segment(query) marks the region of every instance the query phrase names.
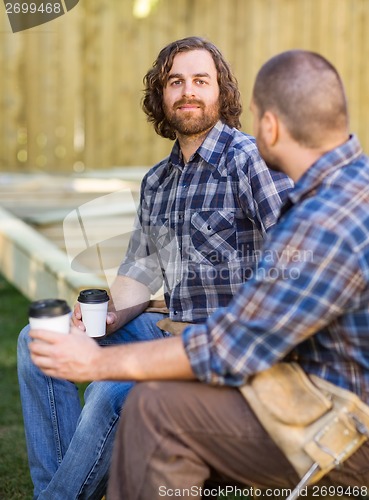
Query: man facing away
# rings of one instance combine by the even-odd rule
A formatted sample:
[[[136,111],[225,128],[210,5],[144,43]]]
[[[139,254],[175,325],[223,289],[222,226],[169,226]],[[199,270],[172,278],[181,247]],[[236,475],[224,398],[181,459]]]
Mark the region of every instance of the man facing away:
[[[260,150],[270,168],[287,173],[296,183],[276,225],[268,235],[257,271],[249,281],[241,286],[229,306],[214,312],[204,324],[187,327],[182,335],[149,343],[145,342],[102,349],[74,327],[68,337],[33,330],[32,337],[49,343],[31,343],[32,359],[47,375],[75,380],[129,380],[148,381],[136,385],[126,403],[116,439],[108,491],[109,500],[156,500],[174,491],[182,498],[191,498],[188,492],[202,485],[207,478],[218,475],[246,484],[255,484],[266,487],[292,487],[298,483],[297,473],[261,426],[237,387],[243,385],[250,376],[266,369],[282,360],[298,363],[307,372],[356,393],[365,403],[369,402],[369,158],[363,154],[357,138],[348,134],[349,121],[343,85],[334,67],[317,53],[295,50],[276,55],[262,67],[256,78],[251,105],[254,118],[254,130]],[[324,479],[325,483],[365,494],[369,485],[369,444],[368,440],[338,469],[333,469]]]
[[[158,134],[176,140],[170,156],[152,168],[143,180],[137,221],[125,259],[110,290],[112,298],[107,319],[107,336],[98,343],[103,346],[163,338],[170,335],[157,326],[157,322],[171,329],[184,323],[204,323],[210,314],[227,305],[240,285],[254,273],[257,259],[265,233],[275,222],[291,184],[286,175],[270,172],[259,155],[253,138],[238,131],[241,108],[237,83],[227,63],[214,45],[200,38],[190,37],[170,44],[161,51],[156,62],[145,78],[146,87],[143,107]],[[114,377],[90,384],[85,391],[85,402],[82,411],[75,385],[67,380],[46,376],[31,362],[29,351],[29,326],[20,333],[18,352],[19,378],[29,460],[35,498],[55,500],[100,499],[105,490],[115,431],[122,406],[133,383],[129,381],[113,381]],[[163,283],[168,314],[146,311],[151,296]],[[80,310],[76,307],[73,323],[82,329]],[[164,355],[160,360],[164,367],[167,363]]]

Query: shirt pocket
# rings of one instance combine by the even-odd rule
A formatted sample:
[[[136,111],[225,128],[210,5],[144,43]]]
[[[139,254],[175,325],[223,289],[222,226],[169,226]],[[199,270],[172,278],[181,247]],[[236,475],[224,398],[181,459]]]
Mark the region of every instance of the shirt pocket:
[[[204,262],[204,258],[210,264],[214,265],[232,260],[237,256],[237,234],[235,224],[235,212],[227,210],[213,211],[215,210],[207,211],[201,211],[193,214],[191,218],[191,240],[193,247],[193,255],[197,261]]]

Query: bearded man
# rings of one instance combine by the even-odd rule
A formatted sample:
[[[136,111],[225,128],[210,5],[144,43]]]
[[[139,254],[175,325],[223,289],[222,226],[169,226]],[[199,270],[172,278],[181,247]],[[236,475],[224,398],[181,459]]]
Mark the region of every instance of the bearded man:
[[[266,232],[275,224],[282,204],[293,184],[284,174],[271,172],[259,155],[254,139],[239,131],[241,107],[237,82],[223,56],[213,44],[201,38],[191,37],[171,43],[163,49],[145,77],[144,110],[159,135],[175,141],[171,154],[151,169],[143,179],[137,219],[125,259],[110,290],[111,298],[107,320],[107,336],[98,342],[102,346],[169,337],[173,331],[180,331],[188,324],[203,324],[212,313],[228,304],[240,286],[255,273],[258,253]],[[70,380],[55,379],[42,373],[31,361],[29,350],[29,326],[20,333],[18,353],[19,378],[30,468],[34,487],[34,498],[55,500],[76,499],[100,500],[105,492],[115,432],[125,398],[135,383],[126,381],[103,381],[90,383],[85,393],[85,406],[81,409],[77,389]],[[163,285],[165,304],[159,309],[148,308],[150,299]],[[74,325],[84,330],[80,309],[76,306],[73,317]]]

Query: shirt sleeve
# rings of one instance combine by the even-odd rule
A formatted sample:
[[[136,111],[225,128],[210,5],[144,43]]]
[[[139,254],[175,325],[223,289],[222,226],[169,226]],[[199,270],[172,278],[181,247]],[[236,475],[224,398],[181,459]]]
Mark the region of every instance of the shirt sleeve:
[[[313,224],[303,216],[284,217],[283,221],[269,233],[263,256],[252,278],[242,286],[228,308],[220,310],[213,314],[204,325],[189,327],[183,333],[184,346],[195,374],[202,382],[238,386],[244,384],[250,375],[268,368],[286,356],[296,345],[322,329],[349,307],[357,305],[353,302],[364,285],[357,256],[342,234],[325,225],[324,217],[316,217]]]
[[[146,285],[149,289],[151,294],[155,294],[160,288],[163,282],[163,277],[156,247],[150,233],[150,211],[145,196],[145,178],[141,188],[141,197],[127,251],[126,255],[118,270],[118,274],[129,277]]]

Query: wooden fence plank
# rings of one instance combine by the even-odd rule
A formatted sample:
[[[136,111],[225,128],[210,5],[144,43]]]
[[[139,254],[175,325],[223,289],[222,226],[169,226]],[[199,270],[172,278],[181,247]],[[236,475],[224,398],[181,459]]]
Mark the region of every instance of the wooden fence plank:
[[[0,110],[2,118],[0,126],[0,168],[4,170],[17,169],[72,172],[84,169],[109,168],[115,165],[152,165],[169,153],[172,143],[157,136],[140,108],[144,75],[163,46],[176,39],[191,35],[206,37],[217,44],[231,64],[239,83],[245,110],[242,120],[244,130],[251,132],[251,119],[247,110],[255,74],[262,63],[273,54],[290,48],[305,48],[320,52],[337,66],[346,85],[352,118],[352,130],[358,134],[365,150],[369,152],[369,135],[366,113],[369,103],[369,29],[369,2],[364,0],[159,0],[147,18],[134,18],[132,2],[117,0],[90,0],[79,4],[71,11],[47,24],[15,34],[11,32],[4,8],[0,10],[1,43],[0,52]]]
[[[19,86],[14,84],[19,80],[19,76],[22,69],[20,65],[20,55],[22,47],[22,39],[15,39],[13,44],[4,43],[11,34],[9,25],[6,19],[0,17],[1,42],[0,49],[0,67],[1,71],[0,86],[0,110],[1,114],[0,125],[0,142],[4,146],[0,148],[0,164],[1,168],[6,168],[10,157],[12,161],[11,170],[15,169],[18,165],[22,165],[22,161],[26,161],[26,144],[25,130],[23,127],[19,131],[19,123],[22,111],[22,98],[19,90]],[[22,150],[20,155],[17,154],[20,148]]]

